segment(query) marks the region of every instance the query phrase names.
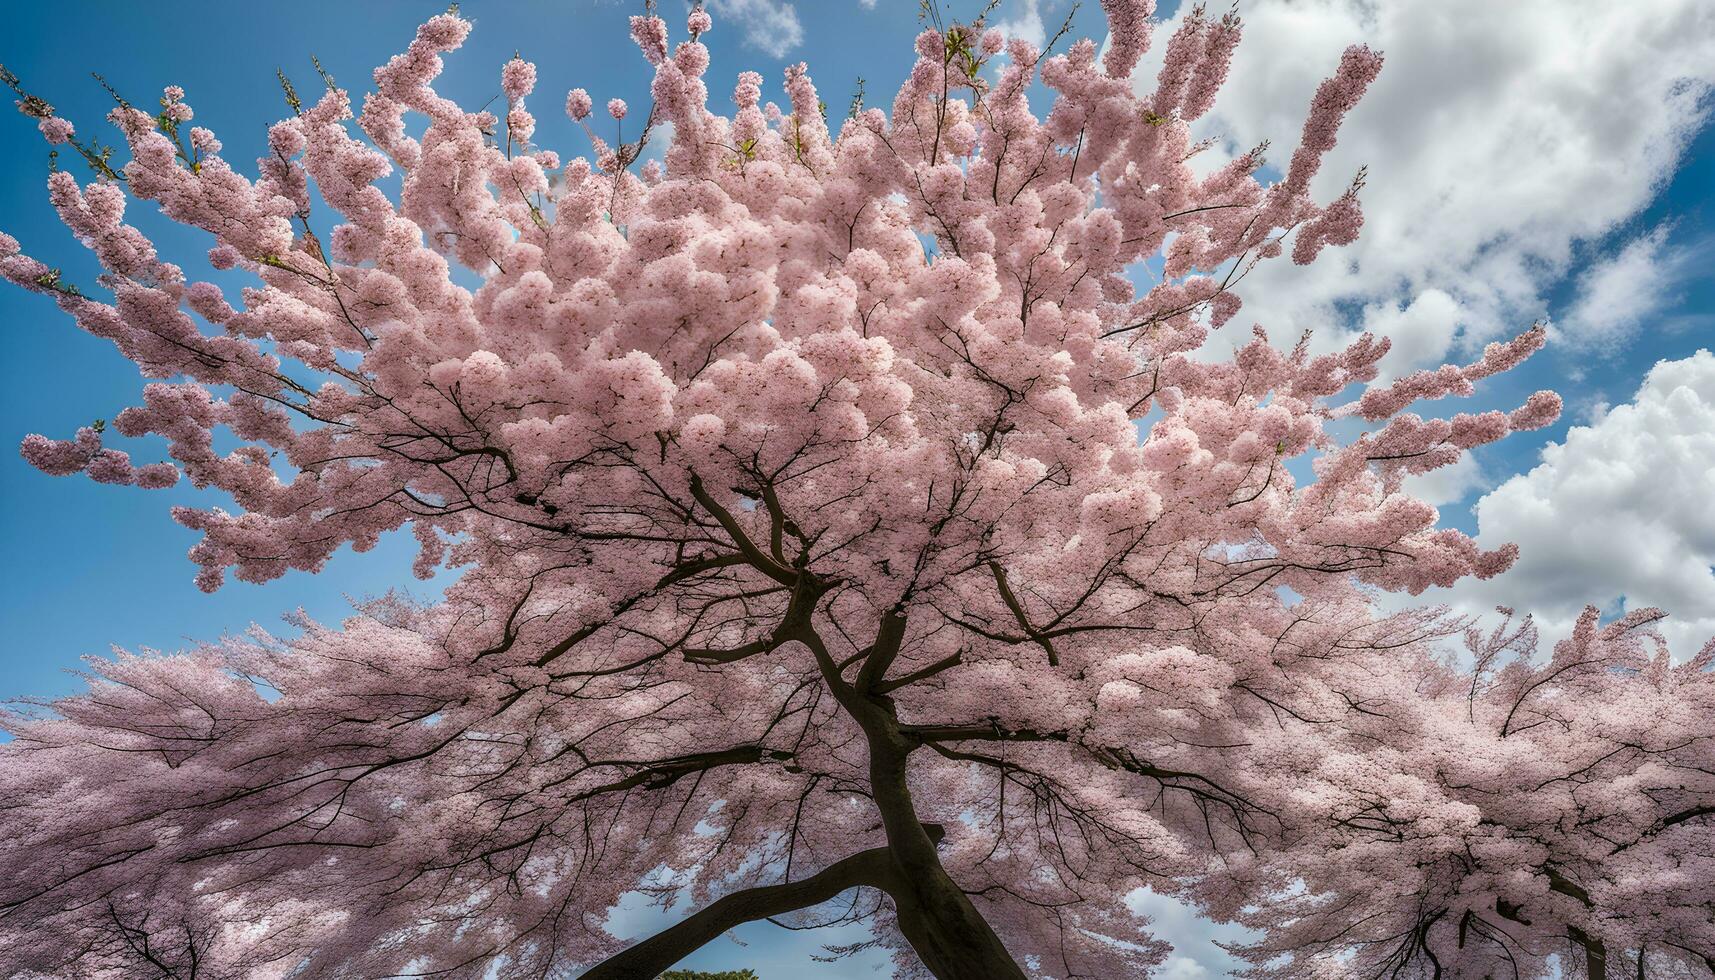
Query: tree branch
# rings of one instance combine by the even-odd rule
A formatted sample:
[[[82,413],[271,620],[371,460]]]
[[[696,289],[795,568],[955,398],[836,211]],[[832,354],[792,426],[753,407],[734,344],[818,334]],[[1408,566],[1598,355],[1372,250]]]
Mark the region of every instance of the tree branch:
[[[609,761],[590,763],[586,768],[622,766],[638,766],[637,770],[624,778],[577,794],[573,802],[603,794],[623,791],[639,787],[649,790],[663,789],[685,776],[723,766],[759,763],[765,759],[784,761],[792,757],[790,752],[766,749],[760,745],[743,745],[728,749],[699,753],[649,762]]]
[[[888,611],[882,619],[875,642],[870,649],[869,655],[859,673],[855,686],[859,692],[869,692],[875,690],[898,655],[902,645],[907,619],[897,608]]]
[[[932,676],[962,663],[962,653],[955,653],[925,667],[897,678],[874,685],[873,693],[884,694]]]
[[[628,948],[582,974],[582,980],[650,980],[727,930],[748,922],[820,904],[853,887],[893,888],[895,875],[887,847],[869,849],[844,859],[808,878],[776,885],[760,886],[728,894],[684,920]]]
[[[1042,646],[1047,654],[1050,666],[1058,667],[1059,663],[1058,655],[1049,638],[1034,628],[1028,620],[1026,612],[1010,586],[1005,570],[998,561],[989,561],[989,566],[993,574],[1001,597],[1015,617],[1021,629],[1033,640]]]
[[[732,514],[710,495],[699,477],[692,475],[690,482],[690,488],[694,498],[716,519],[731,538],[738,549],[754,567],[776,581],[789,586],[793,585],[797,579],[796,573],[776,562],[752,541]]]

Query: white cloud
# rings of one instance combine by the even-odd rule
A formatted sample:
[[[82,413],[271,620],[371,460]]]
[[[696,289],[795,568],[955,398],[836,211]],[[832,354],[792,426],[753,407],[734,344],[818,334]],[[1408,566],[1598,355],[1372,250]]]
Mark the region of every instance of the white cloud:
[[[1405,492],[1436,507],[1445,507],[1463,500],[1473,491],[1488,485],[1473,455],[1468,454],[1463,456],[1454,464],[1424,473],[1408,476],[1403,484]]]
[[[1162,980],[1210,980],[1213,976],[1206,967],[1189,958],[1173,954],[1162,964],[1160,970],[1154,975]]]
[[[994,24],[1007,38],[1018,37],[1040,48],[1046,42],[1046,29],[1041,15],[1040,0],[1017,0],[1016,3],[1006,8],[1007,18]]]
[[[1346,122],[1312,189],[1324,201],[1339,193],[1362,164],[1371,174],[1363,195],[1367,222],[1357,244],[1328,251],[1310,268],[1265,262],[1239,289],[1248,304],[1240,319],[1256,320],[1280,338],[1341,321],[1334,303],[1363,306],[1419,364],[1438,360],[1449,346],[1469,345],[1520,329],[1547,311],[1542,292],[1570,269],[1574,244],[1600,238],[1643,209],[1673,170],[1690,136],[1705,118],[1715,71],[1715,4],[1693,0],[1506,0],[1436,0],[1255,0],[1244,5],[1245,37],[1213,114],[1198,124],[1201,132],[1228,140],[1229,153],[1272,138],[1274,161],[1288,159],[1316,84],[1333,71],[1346,44],[1366,42],[1387,55],[1380,77]],[[1457,303],[1457,335],[1444,319],[1387,324],[1390,312],[1413,308],[1434,290]],[[1140,91],[1152,91],[1169,27],[1164,27],[1135,81]],[[1319,347],[1334,344],[1337,332],[1320,328]]]
[[[1176,899],[1144,888],[1127,895],[1126,903],[1133,911],[1150,919],[1149,931],[1155,936],[1173,943],[1173,951],[1156,976],[1165,980],[1212,980],[1216,977],[1232,976],[1246,965],[1217,944],[1232,944],[1255,939],[1255,935],[1238,925],[1214,923],[1200,917],[1192,907]]]
[[[1579,275],[1575,299],[1567,314],[1554,323],[1559,335],[1581,346],[1612,347],[1630,338],[1642,326],[1653,321],[1675,298],[1675,291],[1690,271],[1695,248],[1668,244],[1669,229],[1665,224],[1632,240],[1610,257],[1591,266]]]
[[[802,43],[804,34],[796,9],[788,0],[711,0],[710,7],[713,13],[733,23],[743,31],[744,43],[777,58],[781,58]]]
[[[1715,395],[1715,356],[1705,349],[1686,359],[1657,362],[1631,403],[1614,406],[1591,425],[1571,428],[1564,442],[1547,446],[1537,467],[1502,484],[1477,502],[1478,540],[1489,549],[1509,540],[1520,545],[1521,555],[1513,569],[1485,583],[1469,579],[1443,595],[1465,612],[1486,613],[1499,604],[1535,614],[1547,640],[1563,636],[1586,603],[1611,610],[1620,599],[1626,608],[1658,605],[1671,615],[1664,629],[1677,656],[1693,654],[1715,631]]]
[[[876,8],[877,0],[859,0],[860,6],[866,9],[872,10]]]
[[[1446,291],[1438,288],[1428,288],[1418,293],[1403,305],[1392,298],[1365,305],[1361,319],[1365,328],[1392,340],[1392,345],[1381,366],[1384,380],[1408,373],[1413,369],[1439,359],[1450,347],[1463,321],[1463,312],[1457,300]],[[1328,259],[1339,258],[1335,253],[1326,252]]]
[[[645,146],[641,155],[641,161],[655,160],[664,162],[668,151],[672,144],[676,135],[676,125],[670,120],[661,120],[652,127],[649,140]]]

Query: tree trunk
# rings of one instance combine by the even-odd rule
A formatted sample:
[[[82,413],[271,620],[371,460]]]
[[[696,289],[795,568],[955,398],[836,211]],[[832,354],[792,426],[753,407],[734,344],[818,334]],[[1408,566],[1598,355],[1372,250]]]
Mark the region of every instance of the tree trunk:
[[[1607,980],[1607,958],[1605,944],[1599,939],[1588,934],[1576,927],[1568,927],[1569,937],[1581,946],[1585,956],[1587,980]]]
[[[941,830],[921,823],[907,783],[907,759],[918,743],[902,734],[890,700],[872,691],[885,674],[903,634],[903,619],[889,619],[855,688],[848,683],[806,617],[823,588],[816,580],[801,577],[794,585],[793,613],[774,635],[777,640],[796,639],[810,649],[836,698],[865,732],[869,752],[871,788],[888,843],[837,863],[814,877],[790,884],[752,889],[726,896],[677,925],[626,950],[582,975],[582,980],[647,980],[736,924],[825,901],[849,887],[862,884],[884,889],[893,900],[901,933],[936,980],[1027,980],[1025,975],[993,929],[942,866],[937,851]]]
[[[883,821],[891,856],[898,870],[896,887],[891,892],[902,933],[937,980],[1025,980],[1024,974],[992,928],[941,865],[934,840],[917,816],[906,780],[906,761],[910,747],[895,733],[869,733],[871,787]]]
[[[1580,927],[1568,926],[1567,932],[1570,939],[1581,947],[1585,955],[1587,980],[1607,980],[1607,954],[1603,940],[1585,933]],[[1549,881],[1550,890],[1577,899],[1587,910],[1594,907],[1588,890],[1569,878],[1552,866],[1545,866],[1543,869]]]

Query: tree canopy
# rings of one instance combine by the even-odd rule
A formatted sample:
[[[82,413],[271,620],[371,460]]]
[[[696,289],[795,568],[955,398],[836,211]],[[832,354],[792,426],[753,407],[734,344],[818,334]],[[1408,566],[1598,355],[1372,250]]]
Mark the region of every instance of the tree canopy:
[[[154,114],[122,101],[111,114],[130,158],[112,161],[38,97],[20,102],[48,140],[86,156],[95,177],[49,176],[54,207],[106,270],[99,283],[73,284],[0,233],[0,274],[114,343],[152,381],[111,430],[166,439],[172,462],[137,466],[99,430],[25,439],[23,455],[46,472],[150,488],[187,480],[231,494],[237,511],[181,509],[203,588],[319,570],[337,550],[407,527],[421,546],[418,568],[463,567],[441,603],[380,599],[343,624],[91,663],[89,692],[4,716],[16,739],[0,749],[0,962],[14,975],[652,977],[744,921],[867,921],[909,978],[1146,976],[1170,948],[1126,902],[1146,885],[1257,929],[1255,976],[1548,976],[1553,968],[1672,977],[1715,956],[1711,651],[1680,666],[1649,642],[1650,611],[1604,626],[1593,611],[1544,662],[1527,618],[1485,634],[1434,609],[1388,613],[1377,599],[1505,570],[1513,550],[1483,551],[1404,484],[1560,411],[1544,391],[1509,410],[1418,415],[1515,366],[1545,343],[1537,326],[1465,363],[1380,380],[1385,338],[1331,346],[1237,330],[1238,284],[1260,261],[1308,262],[1359,233],[1361,174],[1327,202],[1310,188],[1341,121],[1382,66],[1379,54],[1351,47],[1318,90],[1285,169],[1265,181],[1263,148],[1227,155],[1189,134],[1222,85],[1241,30],[1236,16],[1185,18],[1147,95],[1130,81],[1153,29],[1147,0],[1104,0],[1111,35],[1051,53],[982,24],[930,22],[915,40],[917,62],[887,108],[858,106],[833,129],[804,65],[788,68],[779,106],[744,72],[726,117],[709,108],[706,11],[693,9],[678,43],[661,17],[634,17],[631,36],[655,74],[646,113],[574,89],[564,109],[586,128],[591,154],[569,159],[533,142],[535,66],[519,58],[502,67],[503,110],[462,109],[433,84],[472,26],[454,12],[428,20],[357,107],[344,88],[292,100],[252,178],[238,172],[174,87]],[[234,292],[165,260],[124,214],[138,200],[210,236],[209,264],[251,281]],[[629,946],[604,929],[609,908],[634,891],[695,902],[689,918]],[[1037,81],[1054,94],[1045,118],[1028,101]],[[672,123],[663,158],[642,156]]]

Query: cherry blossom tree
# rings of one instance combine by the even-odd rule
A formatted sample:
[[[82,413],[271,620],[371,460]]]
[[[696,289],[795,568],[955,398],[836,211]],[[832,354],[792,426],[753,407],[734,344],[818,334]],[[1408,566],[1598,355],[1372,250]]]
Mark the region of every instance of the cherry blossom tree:
[[[1709,976],[1715,967],[1715,845],[1707,818],[1715,814],[1715,642],[1678,665],[1650,625],[1663,617],[1658,609],[1639,609],[1604,626],[1592,607],[1545,661],[1534,657],[1538,639],[1532,622],[1506,619],[1489,632],[1467,631],[1467,667],[1427,657],[1393,658],[1394,692],[1372,683],[1369,703],[1344,726],[1354,741],[1306,766],[1299,793],[1308,823],[1299,842],[1277,846],[1248,874],[1248,888],[1205,883],[1212,906],[1255,927],[1264,937],[1247,952],[1263,976],[1654,977]]]
[[[1219,150],[1188,135],[1223,83],[1241,24],[1193,13],[1169,39],[1154,92],[1139,98],[1129,80],[1151,38],[1148,0],[1104,0],[1111,36],[1055,55],[977,23],[928,23],[890,109],[856,106],[835,133],[803,65],[785,72],[783,105],[763,101],[761,76],[740,74],[730,118],[710,111],[703,9],[677,44],[660,17],[633,18],[631,35],[655,73],[647,112],[574,89],[564,103],[594,150],[570,161],[534,142],[534,65],[515,58],[500,73],[504,112],[466,111],[432,86],[471,26],[454,12],[428,20],[355,109],[334,84],[272,127],[255,179],[238,172],[174,87],[154,114],[119,101],[122,163],[6,75],[45,137],[96,172],[48,178],[57,212],[106,273],[77,285],[0,234],[0,273],[116,345],[151,381],[111,429],[166,440],[172,462],[138,466],[98,428],[24,440],[23,455],[46,472],[159,489],[182,479],[229,494],[238,510],[180,508],[203,589],[320,569],[336,551],[409,527],[424,576],[443,563],[464,570],[440,604],[381,599],[344,624],[91,663],[89,692],[4,716],[16,739],[0,749],[0,963],[16,975],[652,977],[738,923],[867,921],[908,977],[1141,977],[1169,950],[1124,903],[1137,888],[1181,889],[1228,918],[1273,907],[1257,959],[1356,970],[1382,941],[1361,930],[1318,932],[1367,894],[1349,837],[1369,834],[1388,869],[1440,861],[1415,892],[1450,910],[1419,929],[1405,959],[1525,917],[1541,935],[1707,949],[1694,912],[1619,914],[1637,880],[1699,832],[1708,787],[1581,790],[1605,767],[1707,758],[1707,741],[1657,743],[1599,763],[1591,747],[1622,732],[1562,714],[1546,692],[1578,689],[1638,713],[1704,681],[1653,661],[1635,683],[1584,668],[1532,687],[1535,667],[1480,665],[1473,681],[1429,657],[1449,627],[1439,613],[1378,614],[1376,590],[1412,592],[1506,569],[1513,550],[1483,551],[1404,490],[1404,479],[1558,415],[1559,399],[1539,392],[1514,410],[1425,417],[1412,410],[1515,366],[1545,341],[1538,327],[1460,364],[1373,384],[1388,342],[1365,336],[1338,350],[1233,333],[1239,281],[1288,249],[1299,264],[1358,234],[1361,175],[1327,204],[1309,195],[1323,155],[1382,61],[1354,46],[1320,87],[1280,179],[1261,181],[1262,147],[1202,167]],[[250,283],[237,291],[188,275],[124,217],[134,199],[210,236],[209,264]],[[1457,852],[1390,829],[1494,806],[1496,851],[1454,877]],[[694,902],[688,919],[630,946],[605,930],[608,909],[635,891]],[[1364,765],[1398,783],[1434,783],[1423,813],[1360,812]],[[1433,723],[1459,764],[1489,773],[1480,790],[1450,790],[1408,738]],[[1564,780],[1517,795],[1511,751]],[[1568,806],[1586,807],[1598,829],[1547,832]],[[1633,840],[1624,859],[1598,859],[1592,839]],[[1689,815],[1674,820],[1635,808],[1638,793]],[[1054,94],[1041,119],[1026,96],[1038,81]],[[658,161],[643,154],[669,122],[673,137]],[[1419,925],[1390,900],[1387,929]]]

